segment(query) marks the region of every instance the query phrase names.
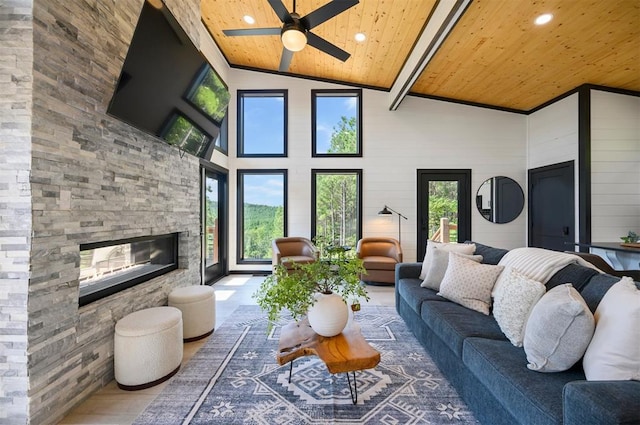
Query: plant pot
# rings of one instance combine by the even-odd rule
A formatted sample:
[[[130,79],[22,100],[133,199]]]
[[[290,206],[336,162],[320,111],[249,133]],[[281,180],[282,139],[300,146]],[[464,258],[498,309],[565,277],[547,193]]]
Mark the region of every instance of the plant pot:
[[[318,335],[329,337],[340,334],[347,324],[349,317],[348,307],[341,296],[333,293],[329,294],[319,294],[316,294],[316,303],[308,310],[308,320],[311,327]]]

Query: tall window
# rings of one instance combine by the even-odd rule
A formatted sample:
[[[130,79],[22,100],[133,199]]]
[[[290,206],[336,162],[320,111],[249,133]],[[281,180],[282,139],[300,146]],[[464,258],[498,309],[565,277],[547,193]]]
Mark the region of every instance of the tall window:
[[[238,90],[238,138],[237,157],[287,157],[287,90]]]
[[[362,233],[362,170],[322,170],[312,169],[312,227],[313,237],[322,239],[327,242],[354,248]]]
[[[331,156],[362,157],[362,121],[361,117],[362,101],[362,90],[312,90],[312,153],[313,157]]]
[[[274,238],[286,236],[287,170],[238,170],[238,263],[266,263],[271,262],[272,254],[271,243]]]

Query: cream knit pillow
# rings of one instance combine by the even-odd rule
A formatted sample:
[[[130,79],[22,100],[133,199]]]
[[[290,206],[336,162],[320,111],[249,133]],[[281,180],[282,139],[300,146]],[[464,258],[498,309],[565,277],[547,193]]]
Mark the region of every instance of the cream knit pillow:
[[[544,294],[546,290],[545,286],[541,283],[528,278],[512,268],[504,269],[502,274],[507,276],[505,280],[502,275],[499,280],[502,282],[496,290],[493,307],[493,314],[502,331],[514,346],[521,347],[524,339],[525,325],[534,306]]]

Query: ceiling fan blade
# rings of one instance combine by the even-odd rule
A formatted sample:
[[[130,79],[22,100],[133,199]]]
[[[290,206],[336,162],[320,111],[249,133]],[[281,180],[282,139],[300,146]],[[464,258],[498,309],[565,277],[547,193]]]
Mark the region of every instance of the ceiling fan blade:
[[[249,29],[239,29],[223,30],[223,33],[228,36],[246,36],[269,35],[280,35],[281,31],[281,28],[253,28]]]
[[[307,41],[309,45],[326,53],[344,62],[350,57],[350,54],[322,38],[310,32],[307,32]]]
[[[290,14],[287,9],[284,5],[281,0],[268,0],[269,3],[276,14],[283,23],[285,23],[290,20]]]
[[[359,3],[359,0],[333,0],[301,18],[303,25],[309,30],[317,26]]]
[[[283,48],[281,59],[279,67],[279,72],[286,72],[288,69],[290,65],[293,56],[293,52],[285,48]]]

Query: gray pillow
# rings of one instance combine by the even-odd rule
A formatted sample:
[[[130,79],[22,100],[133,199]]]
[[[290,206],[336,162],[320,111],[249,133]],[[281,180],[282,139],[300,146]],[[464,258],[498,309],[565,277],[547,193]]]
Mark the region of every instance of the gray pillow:
[[[445,275],[449,263],[450,251],[441,249],[437,247],[434,247],[429,268],[426,277],[421,285],[421,286],[438,291],[440,288],[440,284]],[[459,255],[479,263],[482,262],[483,257],[479,255],[473,255],[457,254]]]
[[[534,305],[526,325],[523,344],[528,363],[527,368],[542,372],[557,372],[569,369],[582,358],[592,338],[595,327],[594,317],[584,300],[569,283],[552,288]]]
[[[426,252],[423,261],[421,272],[419,277],[422,281],[426,278],[430,265],[433,254],[434,248],[454,252],[470,255],[474,254],[475,248],[475,244],[444,243],[429,240],[427,241]]]

